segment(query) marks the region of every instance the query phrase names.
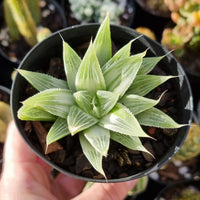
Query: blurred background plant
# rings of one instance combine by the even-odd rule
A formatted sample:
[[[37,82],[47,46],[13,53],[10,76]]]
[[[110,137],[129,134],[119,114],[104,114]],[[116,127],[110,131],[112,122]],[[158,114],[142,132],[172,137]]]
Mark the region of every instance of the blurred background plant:
[[[10,105],[2,101],[0,101],[0,143],[4,143],[5,142],[7,127],[12,118],[10,107]]]
[[[185,54],[187,50],[197,51],[200,47],[200,0],[165,0],[165,3],[168,7],[171,12],[171,18],[175,25],[175,26],[167,28],[163,31],[163,33],[161,43],[165,46],[170,50],[175,49],[175,52],[176,56],[180,57],[184,54]]]
[[[69,0],[69,1],[71,8],[72,11],[76,19],[77,19],[83,23],[93,22],[97,22],[101,23],[105,17],[108,12],[110,17],[110,22],[119,24],[119,17],[123,12],[125,8],[126,4],[126,0],[112,1],[114,0]]]
[[[45,32],[42,27],[38,28],[37,27],[41,20],[41,17],[40,0],[25,0],[27,1],[21,0],[4,0],[3,2],[4,10],[4,14],[7,26],[8,27],[10,36],[12,41],[18,41],[22,35],[30,46],[33,46],[42,39],[51,34],[51,32],[49,29],[45,28]]]

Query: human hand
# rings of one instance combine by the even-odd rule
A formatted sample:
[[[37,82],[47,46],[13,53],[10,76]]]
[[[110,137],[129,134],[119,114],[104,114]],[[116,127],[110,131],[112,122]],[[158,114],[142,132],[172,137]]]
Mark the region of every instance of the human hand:
[[[127,194],[129,190],[133,188],[137,181],[137,180],[119,183],[96,183],[90,188],[84,192],[81,192],[86,182],[76,179],[60,173],[54,180],[50,176],[52,168],[29,149],[19,134],[16,127],[12,121],[8,128],[7,137],[6,142],[4,148],[4,159],[2,175],[0,183],[0,199],[3,200],[66,200],[70,199],[77,200],[93,199],[98,200],[120,200],[124,199]]]

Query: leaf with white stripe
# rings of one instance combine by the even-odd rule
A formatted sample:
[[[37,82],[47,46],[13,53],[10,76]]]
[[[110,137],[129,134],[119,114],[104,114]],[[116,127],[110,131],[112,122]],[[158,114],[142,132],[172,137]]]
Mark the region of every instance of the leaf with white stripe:
[[[49,131],[46,138],[46,144],[49,145],[52,143],[61,139],[64,137],[65,137],[70,134],[69,129],[68,131],[67,121],[66,119],[60,118],[58,117],[57,119],[52,126]]]
[[[77,72],[79,68],[81,61],[81,59],[75,51],[63,40],[63,59],[64,67],[67,79],[68,84],[70,89],[74,91],[76,90],[75,84],[75,80]]]
[[[90,113],[92,109],[92,103],[93,95],[87,91],[79,91],[73,94],[76,102],[80,108],[84,111],[88,113]]]
[[[93,46],[92,42],[91,42],[83,59],[81,63],[77,73],[75,82],[76,86],[76,88],[78,91],[83,90],[87,90],[87,91],[92,93],[96,93],[97,90],[105,90],[106,86],[105,85],[105,81],[97,58],[95,50]]]
[[[24,105],[18,110],[17,114],[19,119],[23,120],[34,121],[55,121],[57,117],[56,116],[49,113],[39,108],[33,107],[28,105]]]
[[[106,91],[102,91],[98,90],[96,96],[97,94],[97,97],[99,105],[99,110],[101,118],[103,116],[104,116],[114,107],[118,100],[119,96],[118,94],[112,92]]]
[[[128,90],[126,94],[133,94],[141,96],[144,96],[154,89],[158,86],[170,79],[172,78],[176,78],[178,76],[167,76],[149,75],[138,75],[135,79],[132,84]]]
[[[139,138],[140,137],[128,136],[130,135],[125,135],[115,132],[110,132],[110,138],[115,141],[130,149],[138,151],[141,151],[149,153],[149,152],[142,144]]]
[[[154,106],[157,105],[165,92],[163,92],[163,93],[158,100],[151,99],[144,97],[132,94],[128,95],[124,95],[122,99],[119,101],[124,105],[135,115],[140,113],[148,109],[149,109]]]
[[[74,107],[71,107],[67,118],[68,126],[69,132],[70,130],[71,135],[73,135],[90,127],[96,124],[98,121],[97,119],[87,113],[83,111],[79,108],[76,106],[72,106]]]
[[[109,21],[109,17],[107,14],[107,16],[101,24],[96,35],[94,42],[94,48],[96,52],[97,57],[101,67],[111,58],[112,54],[111,37],[110,26]]]
[[[84,135],[90,143],[98,152],[104,156],[107,156],[108,148],[109,150],[110,138],[110,131],[97,125],[95,125],[83,131]]]
[[[142,59],[146,53],[146,50],[145,52],[123,59],[121,59],[117,62],[116,62],[112,65],[103,73],[104,75],[107,90],[113,92],[122,96],[130,86],[135,78],[140,67],[142,62]]]
[[[67,81],[55,78],[55,77],[42,73],[36,72],[27,71],[27,70],[18,69],[17,71],[30,83],[33,87],[39,91],[42,91],[48,89],[55,88],[68,89],[68,86]]]
[[[84,154],[88,160],[94,168],[94,169],[105,177],[105,175],[102,165],[103,155],[96,150],[89,142],[85,137],[83,133],[80,133],[79,136],[80,143],[82,148],[82,150]]]
[[[141,37],[141,35],[132,40],[130,42],[125,45],[115,53],[111,59],[102,67],[102,70],[103,72],[107,70],[112,64],[121,59],[123,59],[129,57],[131,52],[131,46],[134,41]]]
[[[140,70],[138,71],[138,75],[142,75],[147,74],[153,70],[155,66],[159,63],[159,61],[163,59],[165,56],[159,56],[155,57],[145,57],[143,60]]]
[[[62,117],[63,118],[67,118],[69,111],[70,107],[75,104],[74,98],[71,91],[70,90],[62,89],[48,89],[36,94],[33,96],[27,99],[23,102],[24,105],[28,105],[34,107],[40,108],[56,116]]]
[[[140,125],[135,117],[126,107],[121,104],[118,103],[110,112],[110,113],[101,119],[99,121],[99,125],[109,130],[123,134],[128,135],[140,137],[149,137],[142,129]]]
[[[141,125],[156,127],[161,128],[179,128],[183,126],[185,126],[185,124],[180,124],[176,123],[173,119],[166,114],[160,110],[156,108],[153,107],[135,116]]]

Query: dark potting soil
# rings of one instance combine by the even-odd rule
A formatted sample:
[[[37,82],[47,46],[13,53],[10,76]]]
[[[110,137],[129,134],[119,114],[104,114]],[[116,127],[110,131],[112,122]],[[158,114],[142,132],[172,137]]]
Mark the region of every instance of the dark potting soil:
[[[125,147],[111,140],[108,156],[103,158],[103,167],[107,178],[112,179],[126,177],[137,173],[147,169],[153,165],[165,154],[175,141],[176,137],[177,129],[163,129],[151,127],[143,127],[143,129],[152,137],[156,140],[151,139],[141,138],[143,145],[154,155],[155,159],[146,153],[132,150]],[[82,176],[97,179],[104,179],[104,177],[95,171],[84,155],[79,142],[78,133],[72,137],[68,136],[60,140],[52,147],[48,146],[49,154],[45,155],[47,159],[52,161],[62,168],[72,173]],[[178,116],[178,111],[177,109],[179,100],[177,96],[178,90],[175,86],[173,78],[155,89],[146,96],[153,99],[158,99],[161,94],[166,91],[157,107],[169,115],[177,122]],[[46,148],[45,139],[46,135],[52,124],[45,122],[23,122],[27,136],[37,149],[43,154],[44,154]],[[45,71],[40,71],[62,79],[66,79],[64,76],[64,68],[61,58],[52,58],[49,68]],[[26,94],[24,99],[36,93],[35,89],[27,83]],[[152,74],[167,75],[166,72],[157,66],[152,72]],[[37,135],[41,134],[43,134],[41,141],[39,142]],[[55,148],[60,149],[55,152]]]
[[[1,50],[5,53],[5,55],[9,57],[11,61],[16,62],[20,62],[26,54],[31,48],[26,42],[24,38],[22,36],[19,41],[13,42],[11,40],[9,36],[9,31],[5,23],[5,19],[3,17],[0,21],[0,46]],[[40,6],[41,4],[41,11],[42,19],[38,27],[42,26],[43,27],[47,27],[52,31],[50,32],[54,32],[60,29],[64,28],[64,24],[63,19],[60,14],[58,9],[52,4],[45,1],[41,1]]]

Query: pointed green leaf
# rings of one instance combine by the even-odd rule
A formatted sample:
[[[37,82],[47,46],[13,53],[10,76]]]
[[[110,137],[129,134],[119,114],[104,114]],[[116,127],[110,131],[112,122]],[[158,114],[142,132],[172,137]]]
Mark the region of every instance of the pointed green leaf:
[[[74,91],[76,90],[75,84],[75,80],[77,72],[79,68],[81,61],[81,59],[75,51],[63,40],[63,59],[64,67],[67,79],[68,84],[70,89]]]
[[[84,111],[88,113],[92,113],[91,112],[93,108],[92,103],[93,95],[87,91],[79,91],[73,94],[76,102],[80,108]]]
[[[123,59],[121,59],[117,62],[116,62],[112,65],[105,71],[104,72],[104,76],[106,84],[107,90],[118,94],[122,96],[130,86],[135,78],[138,71],[141,65],[143,56],[144,56],[146,52],[142,52],[144,53],[139,54]]]
[[[105,82],[102,71],[101,70],[96,54],[92,43],[91,42],[84,57],[81,63],[76,76],[76,86],[77,90],[86,90],[92,93],[96,93],[97,90],[105,90]]]
[[[152,90],[163,83],[172,78],[174,78],[177,76],[167,76],[149,75],[138,75],[133,82],[129,89],[128,88],[127,94],[135,94],[140,96],[144,96],[150,92]]]
[[[166,56],[160,56],[156,57],[148,57],[144,58],[140,69],[138,72],[138,75],[142,75],[147,74],[154,69],[154,68],[158,63],[158,62],[164,58]]]
[[[133,150],[146,152],[149,153],[147,149],[143,146],[139,138],[140,137],[129,136],[131,135],[125,135],[115,132],[110,132],[110,135],[111,139],[119,143],[128,148]]]
[[[129,57],[131,52],[131,46],[134,41],[141,37],[141,35],[132,40],[128,43],[126,45],[122,46],[122,48],[118,50],[108,62],[102,67],[102,71],[104,72],[105,71],[115,62],[121,59],[123,59]]]
[[[70,134],[69,129],[68,131],[67,121],[66,119],[60,118],[58,117],[57,119],[52,126],[49,131],[46,138],[46,144],[48,145]]]
[[[23,102],[24,105],[28,105],[34,107],[40,108],[56,116],[63,117],[61,118],[66,118],[69,112],[70,107],[75,103],[72,93],[70,90],[62,89],[47,89],[49,90],[45,90],[29,98]]]
[[[165,92],[163,92],[163,93],[158,100],[151,99],[136,95],[132,94],[128,95],[124,95],[124,97],[119,101],[124,105],[135,115],[140,113],[148,109],[149,109],[159,103],[160,100]]]
[[[106,156],[109,148],[110,140],[110,131],[101,127],[97,125],[95,125],[83,131],[85,137],[90,143],[98,152],[104,156]]]
[[[105,174],[103,170],[102,163],[103,155],[98,152],[88,141],[83,134],[84,133],[80,133],[79,136],[80,143],[82,148],[82,150],[84,154],[88,160],[94,168],[97,171],[105,177]]]
[[[118,103],[110,112],[109,114],[104,117],[99,121],[99,125],[103,127],[112,131],[127,135],[135,136],[140,137],[149,137],[142,129],[140,125],[134,116],[126,107],[121,104]]]
[[[55,121],[57,117],[41,109],[27,105],[23,105],[18,111],[18,118],[22,120],[35,121]]]
[[[156,127],[161,128],[179,128],[186,125],[183,125],[176,123],[173,119],[163,112],[158,109],[153,107],[135,116],[141,125]]]
[[[119,95],[112,92],[106,91],[102,91],[98,90],[96,95],[97,95],[98,100],[99,104],[99,109],[100,115],[101,117],[106,115],[115,105],[116,104],[119,97]]]
[[[68,126],[68,128],[71,134],[73,135],[92,126],[96,124],[98,121],[97,119],[87,113],[86,113],[76,106],[74,106],[70,108],[69,114],[67,118]]]
[[[102,23],[99,28],[96,36],[94,42],[94,46],[96,53],[97,56],[101,67],[110,59],[112,55],[111,38],[110,25],[109,20],[109,16],[107,16]]]
[[[33,87],[39,91],[42,91],[48,89],[55,88],[68,89],[68,85],[66,81],[58,79],[49,75],[37,72],[33,72],[25,70],[19,69],[18,70],[18,71]]]
[[[132,39],[129,43],[124,46],[114,54],[114,56],[109,60],[108,61],[102,68],[102,70],[103,72],[107,70],[112,64],[121,59],[123,59],[129,57],[130,55],[130,53],[131,45],[133,41]]]

